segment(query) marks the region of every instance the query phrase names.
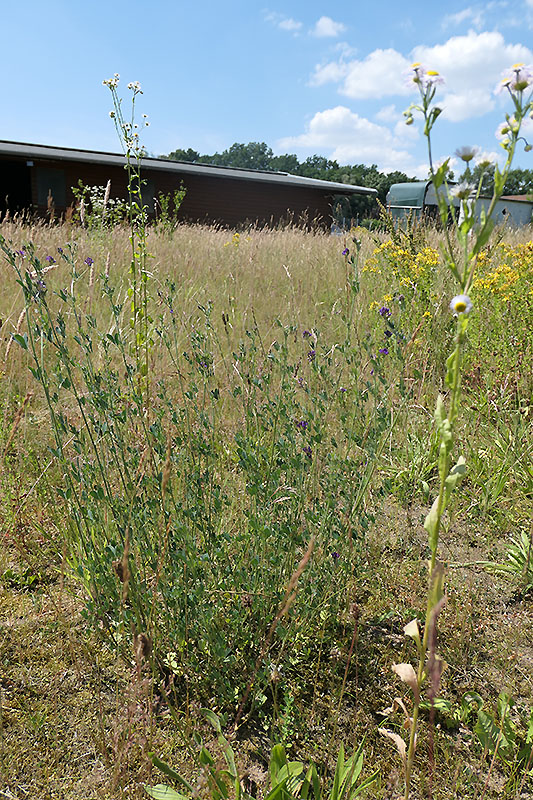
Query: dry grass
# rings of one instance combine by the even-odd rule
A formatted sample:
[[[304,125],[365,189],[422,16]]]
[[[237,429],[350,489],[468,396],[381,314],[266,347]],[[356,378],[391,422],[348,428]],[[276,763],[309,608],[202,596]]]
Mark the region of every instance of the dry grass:
[[[65,522],[54,502],[56,468],[46,449],[49,434],[39,394],[20,348],[13,346],[3,360],[23,307],[22,292],[4,261],[0,263],[3,379],[0,451],[7,451],[1,466],[0,522],[4,547],[0,553],[1,768],[0,796],[14,799],[92,800],[143,797],[142,783],[150,778],[146,753],[149,748],[189,775],[191,764],[163,699],[152,696],[143,664],[127,669],[86,629],[78,586],[65,574],[63,536]],[[168,279],[179,285],[179,314],[184,338],[198,319],[198,306],[214,301],[213,322],[229,353],[248,328],[258,327],[268,347],[277,317],[302,329],[318,327],[335,343],[343,333],[340,311],[346,292],[346,265],[340,251],[350,240],[296,230],[233,232],[213,228],[181,226],[171,235],[151,231],[148,241],[156,312]],[[347,672],[346,690],[337,724],[338,736],[349,748],[367,733],[366,764],[381,771],[381,781],[368,797],[397,798],[401,778],[394,752],[376,733],[383,711],[400,691],[390,664],[412,658],[401,626],[425,605],[426,579],[420,567],[426,551],[420,494],[400,504],[394,498],[370,497],[376,517],[361,562],[354,600],[360,612],[357,646]],[[492,704],[502,690],[531,707],[533,665],[531,599],[515,593],[515,586],[474,568],[450,570],[447,605],[441,617],[441,651],[449,666],[443,677],[445,695],[456,703],[466,691],[476,689]],[[323,653],[320,675],[303,673],[287,690],[293,698],[293,710],[284,714],[292,753],[321,762],[328,747],[341,683],[348,662],[353,620],[340,619],[339,652]],[[106,325],[106,310],[90,286],[90,269],[82,264],[87,255],[96,260],[96,275],[109,265],[110,276],[124,298],[128,280],[129,232],[123,229],[93,233],[74,227],[4,222],[0,230],[16,249],[31,241],[42,261],[69,242],[76,246],[93,313]],[[443,717],[435,733],[436,768],[434,798],[480,798],[490,768],[467,724],[450,725]],[[457,564],[486,558],[487,544],[502,551],[502,534],[489,513],[464,515],[460,506],[443,535],[444,556]],[[263,765],[269,739],[251,723],[239,747],[243,769]],[[510,772],[497,764],[486,787],[485,798],[515,798],[518,784],[506,783]],[[356,325],[367,326],[366,310],[376,295],[376,284],[369,279],[362,286]],[[49,297],[70,279],[62,262],[47,275]],[[194,703],[180,698],[183,729],[187,734],[198,722]],[[374,236],[361,231],[361,264],[377,244]],[[522,493],[513,508],[522,521],[531,509],[531,498]],[[414,797],[428,797],[427,778],[421,770]],[[529,240],[526,229],[505,234],[511,244]],[[30,391],[35,391],[23,417],[18,411]],[[420,745],[422,763],[429,744],[423,730]],[[439,234],[429,231],[426,241],[437,248]],[[475,511],[478,487],[468,497]],[[521,798],[533,796],[527,784]],[[391,440],[390,465],[396,469]],[[426,421],[431,412],[416,409]]]

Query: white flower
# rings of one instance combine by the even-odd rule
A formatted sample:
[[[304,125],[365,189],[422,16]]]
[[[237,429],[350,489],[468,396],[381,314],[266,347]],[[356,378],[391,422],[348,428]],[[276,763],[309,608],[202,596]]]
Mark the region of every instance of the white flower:
[[[413,83],[419,86],[425,92],[431,85],[443,84],[444,80],[436,70],[426,70],[420,63],[416,62],[406,74],[407,80],[406,82],[410,87]]]
[[[524,65],[523,63],[516,63],[509,72],[504,73],[504,77],[496,90],[500,92],[507,88],[512,92],[523,91],[533,84],[533,67]]]
[[[451,188],[449,193],[451,197],[456,198],[461,200],[468,199],[473,191],[475,191],[475,187],[465,182],[463,182]]]
[[[467,163],[471,161],[478,153],[478,148],[471,146],[464,146],[459,148],[455,150],[455,155]]]
[[[463,313],[468,314],[473,309],[473,305],[469,297],[465,294],[456,296],[451,300],[450,305],[450,310],[456,314],[460,314]]]

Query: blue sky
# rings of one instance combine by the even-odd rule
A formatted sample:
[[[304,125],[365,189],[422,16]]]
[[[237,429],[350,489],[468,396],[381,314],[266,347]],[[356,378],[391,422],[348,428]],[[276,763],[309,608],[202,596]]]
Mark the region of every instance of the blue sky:
[[[420,123],[406,127],[401,113],[416,97],[406,85],[404,74],[414,60],[441,72],[446,81],[439,94],[444,110],[435,131],[434,150],[437,161],[466,143],[501,157],[495,131],[509,105],[504,94],[493,93],[503,71],[516,62],[533,63],[533,0],[497,0],[469,4],[452,0],[445,2],[319,2],[315,0],[265,0],[265,5],[243,0],[166,1],[104,0],[20,0],[2,8],[1,139],[110,151],[120,150],[109,114],[111,97],[101,81],[119,72],[121,95],[128,103],[127,82],[139,80],[143,89],[138,112],[149,114],[150,126],[143,131],[143,145],[154,155],[189,147],[206,154],[225,149],[235,142],[266,141],[276,153],[294,152],[302,159],[315,153],[346,163],[376,164],[384,171],[396,169],[423,176],[428,164]],[[533,169],[533,153],[519,153],[515,165]],[[527,130],[533,140],[533,120]]]

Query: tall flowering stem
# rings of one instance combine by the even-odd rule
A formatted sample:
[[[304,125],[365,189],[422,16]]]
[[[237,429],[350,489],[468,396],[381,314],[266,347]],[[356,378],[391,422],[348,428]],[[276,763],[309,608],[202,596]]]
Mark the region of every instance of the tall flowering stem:
[[[500,131],[502,138],[501,145],[507,154],[503,169],[495,168],[494,192],[488,209],[476,216],[476,203],[480,196],[482,176],[477,186],[469,185],[470,163],[476,154],[475,148],[463,147],[455,152],[466,164],[466,182],[450,190],[447,183],[449,159],[435,169],[432,156],[431,131],[442,110],[434,102],[438,84],[443,82],[437,71],[427,71],[419,64],[413,64],[410,80],[418,89],[420,101],[404,112],[407,124],[412,124],[414,112],[420,113],[424,121],[424,133],[427,137],[431,179],[436,192],[440,216],[445,236],[445,260],[461,291],[450,303],[450,308],[456,317],[456,331],[453,351],[447,360],[446,384],[449,390],[449,407],[447,411],[442,395],[438,397],[434,417],[440,439],[438,459],[439,489],[424,523],[430,550],[428,595],[425,622],[421,637],[416,619],[405,626],[405,633],[415,641],[418,653],[418,666],[416,672],[410,664],[394,664],[394,671],[413,691],[413,714],[409,719],[410,731],[407,751],[403,740],[391,731],[380,729],[382,733],[395,741],[403,760],[405,776],[405,800],[409,799],[416,742],[422,688],[429,679],[431,685],[428,693],[433,701],[439,685],[443,664],[435,652],[436,620],[444,602],[444,568],[437,558],[441,522],[452,495],[467,470],[462,455],[453,465],[453,449],[456,423],[460,406],[461,384],[461,361],[472,304],[467,293],[472,283],[478,255],[487,242],[494,226],[493,213],[504,188],[517,146],[522,140],[526,151],[533,149],[520,133],[525,118],[533,112],[533,71],[521,64],[514,65],[501,83],[500,90],[509,92],[515,112],[506,116]],[[452,231],[460,245],[458,258],[453,242]],[[459,214],[455,209],[454,200],[459,200]],[[451,232],[449,223],[450,215],[452,220]]]
[[[141,167],[144,150],[140,142],[139,126],[135,121],[135,107],[137,96],[143,93],[139,82],[130,82],[127,87],[131,92],[131,112],[129,120],[125,118],[118,92],[119,75],[115,74],[113,78],[105,80],[102,83],[110,89],[114,106],[109,115],[114,123],[126,160],[126,167],[128,178],[128,219],[130,227],[131,260],[130,265],[131,282],[128,292],[131,303],[131,315],[130,322],[133,332],[133,354],[135,359],[139,392],[145,391],[147,404],[149,395],[148,380],[148,369],[151,340],[149,328],[151,321],[148,310],[148,285],[149,273],[147,267],[148,258],[147,241],[147,208],[143,201]],[[142,127],[149,126],[146,115],[143,115]]]

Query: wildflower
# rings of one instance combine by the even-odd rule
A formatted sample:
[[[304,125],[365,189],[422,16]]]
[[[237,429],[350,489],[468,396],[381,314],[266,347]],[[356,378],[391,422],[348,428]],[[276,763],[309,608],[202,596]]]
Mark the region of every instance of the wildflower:
[[[349,249],[346,247],[345,247],[342,252],[343,257],[344,256],[348,256],[349,254]]]
[[[50,255],[48,255],[45,259],[50,265],[55,263],[55,258]]]
[[[304,330],[302,335],[304,339],[305,338],[310,338],[311,336],[311,332],[308,330]]]
[[[296,423],[296,426],[302,430],[306,430],[308,427],[308,422],[305,420],[301,420]]]
[[[331,553],[331,555],[334,561],[336,561],[340,558],[340,554],[336,551],[335,551]]]
[[[388,329],[384,332],[385,337],[389,338],[390,337],[393,335],[392,331]]]
[[[314,361],[314,360],[316,356],[316,352],[314,349],[310,349],[307,355],[308,359],[310,362]]]
[[[455,150],[455,155],[462,160],[468,164],[471,160],[472,161],[479,151],[477,147],[467,146],[463,146]]]
[[[63,248],[59,247],[58,246],[57,250],[60,255],[63,255],[64,251],[63,252]]]
[[[310,446],[305,446],[303,449],[303,451],[306,455],[308,458],[312,458],[312,450]]]
[[[407,82],[409,86],[413,83],[420,87],[424,92],[433,85],[443,84],[444,80],[437,70],[426,70],[419,62],[415,62],[412,66],[408,73],[408,78]]]
[[[468,199],[473,191],[475,191],[474,187],[466,182],[463,182],[453,187],[450,191],[450,197],[462,200],[464,199]]]
[[[94,264],[94,261],[90,256],[86,258],[84,262],[86,265],[90,267],[91,266]]]
[[[524,65],[523,63],[518,63],[513,65],[510,72],[504,73],[504,77],[496,90],[502,92],[506,88],[512,92],[521,92],[523,91],[533,84],[533,67]]]
[[[381,348],[377,351],[381,354],[385,355],[389,354],[389,351],[387,347],[383,347],[385,348]]]
[[[20,250],[15,251],[15,254],[20,256],[21,258],[25,258],[26,256],[26,252],[24,249],[20,249]]]
[[[459,295],[454,297],[450,303],[450,309],[456,314],[464,313],[468,314],[473,309],[473,305],[470,299],[467,295]]]
[[[391,316],[391,312],[389,308],[384,306],[379,309],[378,313],[384,318],[388,318]]]
[[[344,387],[340,387],[340,392],[342,393],[346,393],[347,391],[348,390]]]

